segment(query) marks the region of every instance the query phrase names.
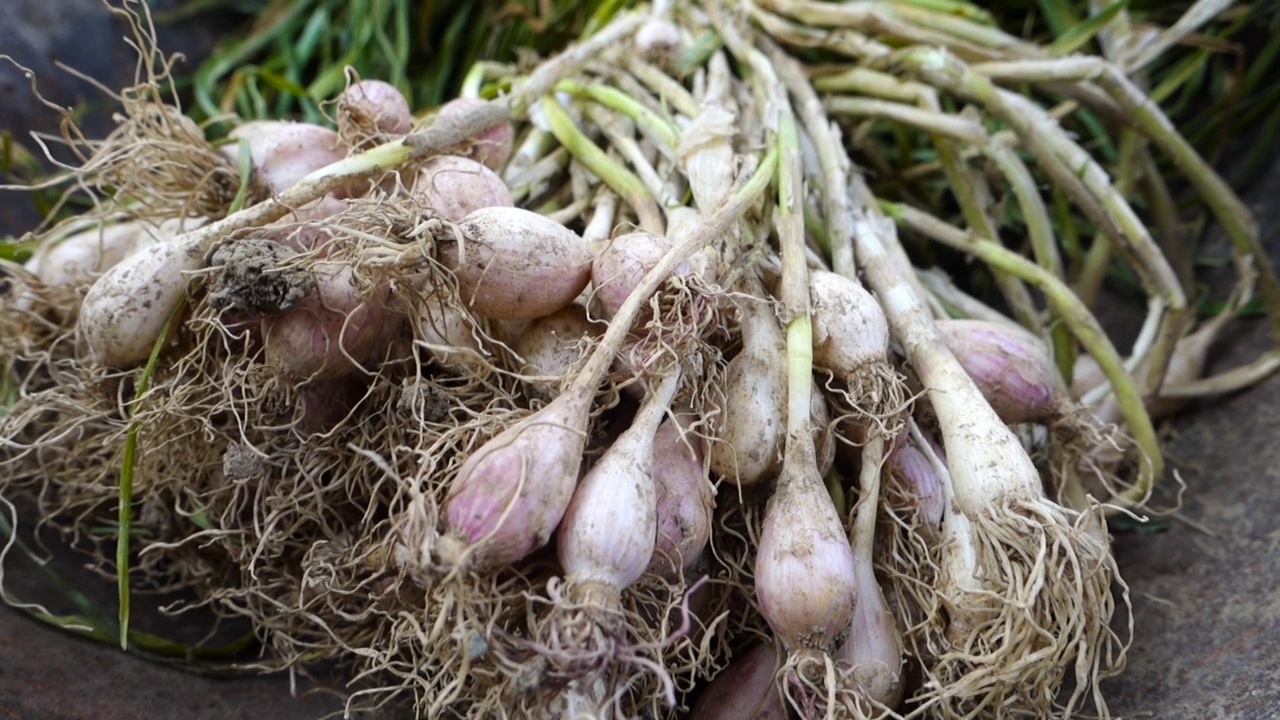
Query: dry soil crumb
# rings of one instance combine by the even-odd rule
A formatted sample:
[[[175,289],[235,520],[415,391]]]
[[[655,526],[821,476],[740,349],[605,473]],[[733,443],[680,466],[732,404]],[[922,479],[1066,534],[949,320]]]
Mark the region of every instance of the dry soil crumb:
[[[232,443],[225,452],[223,459],[223,473],[228,480],[247,480],[261,475],[263,471],[262,459],[246,446],[239,443]]]
[[[314,276],[309,271],[286,264],[296,254],[290,248],[271,240],[256,238],[237,240],[222,246],[213,253],[210,265],[219,269],[211,279],[209,300],[214,307],[224,310],[261,315],[276,313],[288,309],[311,292],[315,286]]]

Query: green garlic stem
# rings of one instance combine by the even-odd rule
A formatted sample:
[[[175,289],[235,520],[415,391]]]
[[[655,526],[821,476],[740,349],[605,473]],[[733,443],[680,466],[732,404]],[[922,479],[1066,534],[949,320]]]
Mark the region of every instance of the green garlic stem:
[[[643,181],[620,162],[611,157],[586,136],[552,94],[542,97],[541,108],[554,136],[568,152],[634,208],[644,230],[659,236],[664,235],[664,221],[656,201]]]
[[[975,237],[921,211],[902,205],[882,203],[889,213],[907,228],[933,238],[946,245],[968,252],[983,261],[1000,267],[1022,278],[1044,292],[1049,303],[1080,342],[1095,359],[1112,385],[1128,430],[1145,456],[1136,484],[1120,498],[1122,503],[1136,504],[1146,500],[1156,479],[1163,471],[1163,456],[1152,422],[1132,377],[1126,369],[1125,363],[1098,322],[1067,285],[1043,268],[987,238]]]
[[[592,100],[631,119],[642,132],[653,141],[667,155],[673,151],[678,139],[679,129],[674,122],[662,117],[618,89],[595,83],[585,83],[575,79],[565,79],[556,85],[557,91]]]

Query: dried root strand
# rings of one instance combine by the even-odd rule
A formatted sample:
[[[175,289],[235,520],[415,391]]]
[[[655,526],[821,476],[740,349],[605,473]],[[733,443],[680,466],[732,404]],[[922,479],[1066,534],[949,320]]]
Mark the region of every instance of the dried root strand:
[[[1111,583],[1118,583],[1127,608],[1127,589],[1120,577],[1096,508],[1080,513],[1033,502],[1003,506],[971,520],[977,566],[994,570],[983,575],[980,591],[957,587],[940,597],[944,611],[927,631],[923,657],[927,689],[911,700],[937,718],[962,718],[979,712],[995,717],[1071,715],[1079,711],[1086,697],[1105,718],[1108,712],[1098,682],[1122,671],[1129,641],[1110,627],[1115,606]],[[1069,673],[1071,691],[1064,694],[1064,680]],[[1017,684],[1007,683],[1009,677],[1020,678]]]

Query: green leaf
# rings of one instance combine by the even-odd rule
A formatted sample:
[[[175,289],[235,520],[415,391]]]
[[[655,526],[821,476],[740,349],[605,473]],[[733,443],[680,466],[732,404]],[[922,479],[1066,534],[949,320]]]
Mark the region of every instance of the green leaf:
[[[273,88],[296,98],[301,98],[307,96],[307,90],[300,85],[290,81],[289,79],[274,71],[263,68],[258,70],[258,76],[264,80],[269,87]]]
[[[1061,37],[1068,33],[1072,27],[1076,26],[1081,21],[1072,4],[1066,0],[1037,0],[1037,4],[1050,30],[1055,37]]]
[[[133,482],[139,431],[139,424],[131,418],[137,413],[134,407],[129,407],[128,412],[131,419],[126,435],[118,491],[118,515],[119,533],[116,544],[116,567],[119,605],[119,636],[122,649],[128,650],[130,607],[130,593],[129,574],[133,496]],[[185,311],[185,297],[171,312],[154,344],[147,362],[138,378],[134,395],[134,404],[138,403],[147,393],[161,354]]]
[[[631,0],[603,0],[586,24],[583,31],[583,37],[593,34],[603,27],[620,11],[631,4]]]
[[[13,375],[11,368],[7,367],[0,367],[0,418],[4,418],[8,414],[9,410],[16,402],[18,398],[18,384],[17,380]]]
[[[204,530],[208,530],[212,528],[212,524],[206,513],[202,511],[199,511],[190,515],[189,518],[194,524]]]
[[[239,42],[216,52],[199,67],[194,86],[197,105],[202,112],[210,117],[222,112],[215,97],[220,82],[229,75],[233,75],[241,69],[249,58],[260,52],[279,37],[290,37],[294,35],[293,29],[302,17],[308,17],[314,10],[310,3],[304,2],[276,3],[272,4],[259,18],[257,30]]]
[[[36,246],[35,240],[17,241],[7,240],[0,243],[0,260],[8,261],[18,263],[23,263],[30,257]]]
[[[1260,299],[1252,299],[1239,308],[1237,317],[1246,318],[1254,318],[1261,319],[1267,317],[1265,304]],[[1197,306],[1197,315],[1202,319],[1212,318],[1222,313],[1226,308],[1226,303],[1222,301],[1206,301]]]
[[[1089,42],[1122,11],[1128,7],[1130,0],[1117,0],[1099,13],[1072,25],[1053,42],[1047,48],[1048,54],[1053,57],[1059,57],[1071,54]]]
[[[280,43],[281,47],[289,48],[295,63],[300,66],[310,61],[324,41],[333,31],[329,9],[325,7],[320,7],[310,16],[297,37],[296,42]]]

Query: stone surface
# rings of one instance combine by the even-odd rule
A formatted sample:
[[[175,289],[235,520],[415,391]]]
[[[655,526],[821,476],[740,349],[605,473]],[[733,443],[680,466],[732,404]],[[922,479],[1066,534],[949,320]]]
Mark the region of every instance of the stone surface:
[[[128,23],[110,12],[103,0],[0,0],[0,55],[8,55],[12,61],[0,60],[0,133],[7,133],[30,153],[41,156],[40,147],[30,138],[31,131],[58,136],[60,116],[34,99],[32,84],[19,66],[33,72],[41,96],[58,106],[78,108],[77,120],[88,138],[102,138],[111,128],[112,99],[91,82],[60,68],[58,64],[88,75],[114,91],[134,83],[138,54],[121,40],[129,33]],[[151,0],[160,46],[166,53],[180,53],[186,58],[175,65],[174,73],[192,72],[200,59],[207,55],[218,37],[229,28],[231,16],[206,15],[174,22],[164,22],[165,16],[184,4],[182,0]],[[0,191],[0,235],[23,233],[41,220],[30,200],[21,193]]]
[[[1182,507],[1165,533],[1124,535],[1117,540],[1117,557],[1132,592],[1135,617],[1135,639],[1126,673],[1108,684],[1114,711],[1126,717],[1148,717],[1169,720],[1274,720],[1280,717],[1280,593],[1276,585],[1280,569],[1280,494],[1275,493],[1280,474],[1280,452],[1275,441],[1280,435],[1280,383],[1275,379],[1254,390],[1198,410],[1177,424],[1179,436],[1170,446],[1188,485]]]
[[[1202,401],[1175,420],[1167,455],[1187,485],[1179,512],[1167,518],[1167,532],[1126,534],[1116,540],[1117,559],[1133,595],[1136,635],[1125,674],[1107,683],[1113,711],[1127,718],[1147,717],[1162,720],[1280,720],[1280,442],[1280,377],[1275,377],[1236,396]],[[1270,343],[1266,323],[1254,320],[1220,341],[1210,368],[1221,371],[1257,357]],[[1273,259],[1280,259],[1280,208],[1273,200],[1280,185],[1280,163],[1274,163],[1266,178],[1248,195]]]
[[[291,696],[288,678],[221,679],[197,675],[128,657],[112,646],[80,640],[48,628],[7,608],[0,610],[0,716],[8,720],[244,720],[314,720],[341,709],[341,703],[331,696],[313,695],[297,699]]]
[[[114,644],[90,641],[43,624],[10,607],[0,605],[0,720],[223,720],[314,720],[343,707],[334,693],[322,693],[302,678],[297,683],[301,698],[292,697],[289,677],[216,677],[122,653]],[[43,568],[31,560],[22,547],[11,548],[2,567],[4,589],[11,598],[40,605],[50,614],[64,616],[81,612],[52,578],[75,590],[101,612],[115,613],[116,583],[85,568],[83,556],[67,550],[55,533],[44,531],[35,542],[27,533],[21,533],[25,547],[42,560]],[[207,641],[213,618],[197,614],[173,617],[158,610],[169,599],[137,594],[132,599],[131,627],[175,642],[221,648],[249,632],[247,625],[224,626]],[[19,505],[16,509],[19,527],[31,528],[34,518],[31,509]],[[0,512],[6,524],[12,522],[8,507],[0,504]]]

